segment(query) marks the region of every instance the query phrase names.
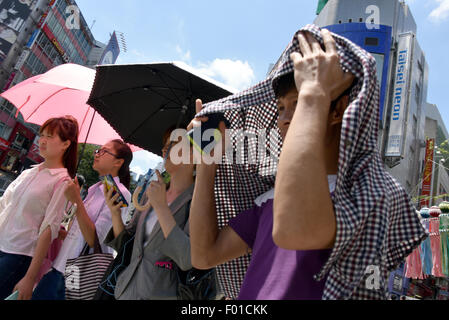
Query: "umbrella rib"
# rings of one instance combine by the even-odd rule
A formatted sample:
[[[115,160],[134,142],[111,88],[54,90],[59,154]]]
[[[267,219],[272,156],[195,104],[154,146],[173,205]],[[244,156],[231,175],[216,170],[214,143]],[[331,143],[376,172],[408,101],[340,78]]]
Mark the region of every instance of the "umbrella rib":
[[[98,100],[104,99],[106,97],[110,97],[115,95],[119,95],[127,91],[141,89],[146,89],[150,90],[156,94],[169,101],[177,105],[178,105],[179,98],[178,101],[177,101],[166,96],[160,93],[153,89],[153,87],[149,86],[142,86],[138,87],[128,88],[126,89],[110,93],[101,97],[96,97],[98,98],[93,99],[93,101]],[[159,87],[157,88],[161,88],[163,87]],[[182,103],[179,104],[182,105]]]
[[[173,90],[168,84],[165,80],[160,74],[160,72],[156,72],[159,78],[163,81],[167,88],[169,88],[169,89],[178,101],[181,104],[179,105],[183,105],[183,103]]]
[[[184,88],[183,90],[187,91],[185,84],[177,79],[173,77],[169,74],[165,72],[160,70],[156,70],[152,69],[155,73],[163,73],[166,77],[171,79],[173,81],[177,83],[183,88]],[[184,71],[186,70],[181,69]]]
[[[30,101],[31,97],[32,96],[28,95],[26,102],[21,106],[17,109],[15,116],[17,118],[20,111],[25,105],[26,104]]]
[[[32,113],[27,117],[26,121],[28,121],[37,111],[42,105],[56,95],[60,92],[64,90],[76,90],[78,89],[67,88],[63,88],[55,92],[48,97],[34,109]]]
[[[150,89],[151,91],[165,99],[166,99],[171,102],[178,105],[178,103],[174,100],[158,92],[152,88],[150,87],[148,87],[149,91]],[[182,105],[182,103],[179,104]],[[179,102],[179,99],[178,100]]]
[[[129,140],[129,138],[135,134],[144,124],[158,112],[166,106],[167,105],[162,105],[159,109],[155,111],[142,121],[140,125],[131,133],[123,140]]]

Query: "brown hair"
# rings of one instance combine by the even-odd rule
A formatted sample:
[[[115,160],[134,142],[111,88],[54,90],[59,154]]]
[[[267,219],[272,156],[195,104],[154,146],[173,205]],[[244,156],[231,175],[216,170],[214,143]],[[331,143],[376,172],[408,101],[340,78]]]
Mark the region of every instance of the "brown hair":
[[[42,134],[45,129],[52,134],[56,131],[61,140],[64,142],[68,140],[71,142],[70,146],[68,147],[63,156],[63,163],[65,168],[67,168],[69,175],[74,179],[76,172],[77,161],[78,155],[78,141],[79,129],[77,120],[73,117],[68,115],[67,116],[49,119],[42,125],[38,134]]]
[[[131,161],[132,163],[133,155],[132,151],[126,143],[119,139],[116,139],[111,141],[114,145],[117,160],[118,159],[122,159],[125,161],[120,168],[118,173],[121,183],[129,190],[131,177],[130,176],[130,168],[129,168]]]

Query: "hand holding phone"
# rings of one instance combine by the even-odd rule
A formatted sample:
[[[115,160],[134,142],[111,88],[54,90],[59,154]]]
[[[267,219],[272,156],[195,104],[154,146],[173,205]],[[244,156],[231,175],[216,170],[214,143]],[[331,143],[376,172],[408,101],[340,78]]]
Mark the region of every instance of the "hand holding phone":
[[[207,121],[201,122],[201,125],[197,127],[193,127],[192,129],[188,131],[187,136],[192,146],[198,150],[202,156],[206,151],[206,147],[211,151],[217,143],[221,140],[223,134],[220,129],[220,123],[223,122],[227,128],[229,123],[221,112],[207,115]],[[206,131],[211,129],[214,130],[213,135],[209,136],[205,136]]]
[[[118,193],[119,195],[115,203],[116,204],[120,202],[122,202],[122,207],[128,207],[128,203],[123,195],[115,182],[111,174],[104,176],[103,181],[104,184],[107,192],[112,188],[113,190],[112,196],[113,196]]]

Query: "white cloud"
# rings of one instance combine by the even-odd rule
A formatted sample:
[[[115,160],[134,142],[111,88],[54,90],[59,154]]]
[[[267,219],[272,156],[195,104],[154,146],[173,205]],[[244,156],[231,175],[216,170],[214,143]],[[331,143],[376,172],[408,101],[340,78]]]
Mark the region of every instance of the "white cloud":
[[[116,64],[129,64],[144,63],[148,63],[152,61],[153,59],[149,56],[145,54],[145,53],[135,49],[133,49],[125,53],[123,52],[118,58]]]
[[[162,161],[162,158],[152,153],[142,150],[143,151],[138,151],[133,153],[133,160],[130,165],[130,170],[135,173],[139,175],[144,174],[146,174],[150,168],[153,169],[158,163]]]
[[[186,51],[186,52],[182,50],[180,46],[178,44],[176,47],[176,52],[179,54],[181,61],[189,63],[191,60],[191,54],[190,50]]]
[[[203,74],[218,81],[222,82],[226,85],[239,90],[243,90],[249,88],[253,83],[255,79],[254,71],[253,70],[247,61],[243,62],[241,60],[221,59],[216,58],[213,62],[205,63],[199,63],[197,68],[195,68],[198,72]]]
[[[130,171],[135,173],[139,176],[144,174],[147,172],[143,170],[143,168],[136,166],[132,166],[134,167],[130,167]]]
[[[449,17],[449,0],[436,0],[439,4],[437,8],[432,11],[429,16],[430,20],[437,23],[442,21]]]

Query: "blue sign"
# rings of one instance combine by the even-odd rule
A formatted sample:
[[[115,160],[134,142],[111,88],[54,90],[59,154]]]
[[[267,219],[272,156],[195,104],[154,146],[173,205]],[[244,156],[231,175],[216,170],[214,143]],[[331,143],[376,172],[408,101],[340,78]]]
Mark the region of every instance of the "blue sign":
[[[26,46],[27,47],[31,49],[32,46],[39,32],[39,29],[36,29],[33,33]]]
[[[324,27],[331,31],[348,39],[372,54],[376,60],[377,66],[377,71],[380,88],[380,108],[379,112],[381,123],[383,120],[383,114],[386,98],[388,73],[389,67],[391,43],[392,43],[392,28],[384,25],[378,25],[378,28],[367,29],[367,23],[343,23]]]
[[[112,35],[110,40],[104,51],[104,52],[98,64],[100,65],[109,64],[115,64],[116,61],[120,53],[120,50],[117,38],[115,31]]]

